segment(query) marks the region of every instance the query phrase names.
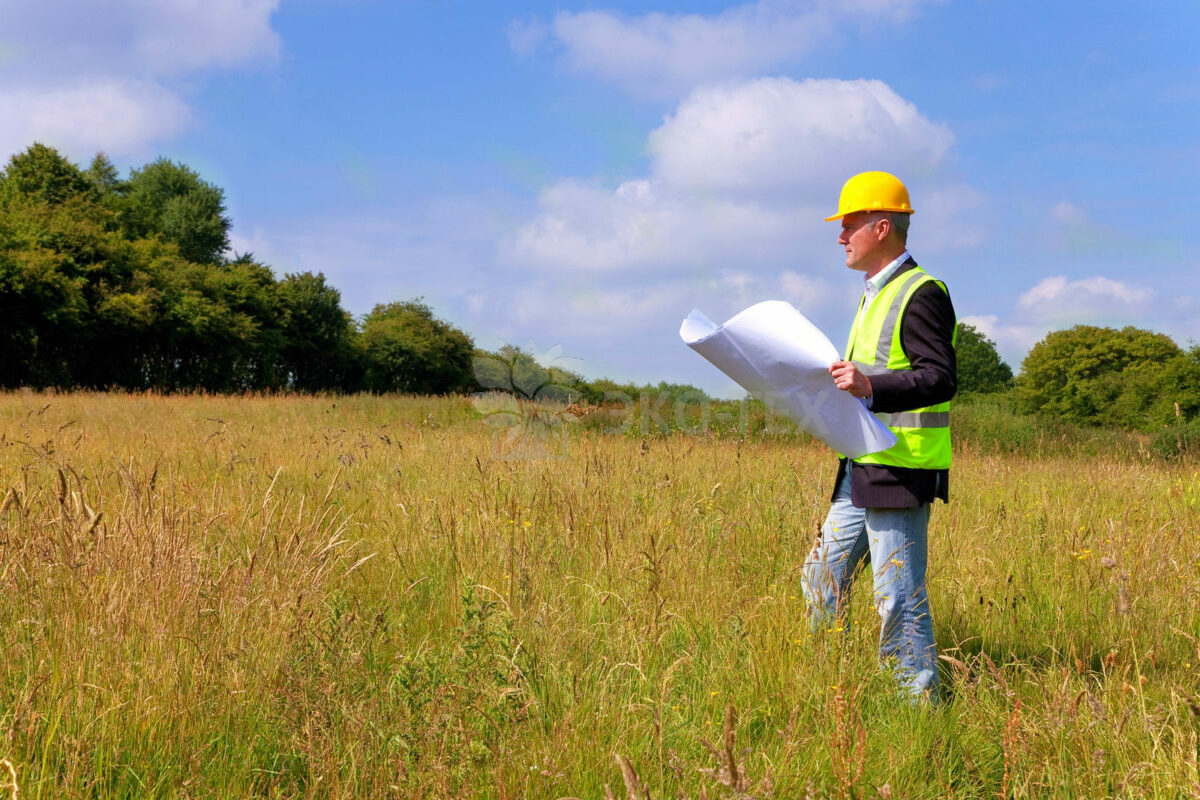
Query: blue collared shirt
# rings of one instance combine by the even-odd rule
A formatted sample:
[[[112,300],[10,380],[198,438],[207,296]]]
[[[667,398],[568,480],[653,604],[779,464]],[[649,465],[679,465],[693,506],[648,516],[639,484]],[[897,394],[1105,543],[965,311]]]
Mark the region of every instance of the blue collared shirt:
[[[869,304],[899,267],[911,257],[906,248],[896,259],[891,262],[873,277],[867,278],[864,274],[864,283],[865,303]]]

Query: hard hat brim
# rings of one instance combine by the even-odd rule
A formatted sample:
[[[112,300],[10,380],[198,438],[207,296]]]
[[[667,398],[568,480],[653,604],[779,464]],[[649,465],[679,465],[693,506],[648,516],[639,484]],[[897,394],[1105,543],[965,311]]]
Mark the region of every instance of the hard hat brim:
[[[903,213],[911,215],[916,212],[909,208],[879,207],[867,207],[869,208],[850,209],[825,218],[824,221],[833,221],[841,219],[845,216],[856,213],[865,212],[884,212]]]

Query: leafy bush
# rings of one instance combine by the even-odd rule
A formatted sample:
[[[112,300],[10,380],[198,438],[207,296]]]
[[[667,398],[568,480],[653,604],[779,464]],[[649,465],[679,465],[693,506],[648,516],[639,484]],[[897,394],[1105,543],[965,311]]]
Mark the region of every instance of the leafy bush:
[[[1200,413],[1200,357],[1195,348],[1187,355],[1167,336],[1132,327],[1117,329],[1079,325],[1067,330],[1053,332],[1034,346],[1024,360],[1017,384],[1016,398],[1019,409],[1078,424],[1111,426],[1149,431],[1173,421],[1178,413],[1185,421]]]
[[[965,400],[955,403],[952,413],[952,435],[956,443],[967,443],[981,450],[1011,453],[1030,451],[1044,439],[1047,433],[1046,425],[1033,416],[1018,412],[1008,395],[988,399]]]
[[[1186,423],[1181,421],[1165,427],[1155,435],[1152,444],[1152,450],[1166,459],[1176,459],[1200,455],[1200,419],[1196,419]]]
[[[955,402],[952,412],[952,435],[956,450],[1020,454],[1031,457],[1103,455],[1132,458],[1145,452],[1145,435],[1111,427],[1083,426],[1047,416],[1023,413],[1010,393],[970,396]]]

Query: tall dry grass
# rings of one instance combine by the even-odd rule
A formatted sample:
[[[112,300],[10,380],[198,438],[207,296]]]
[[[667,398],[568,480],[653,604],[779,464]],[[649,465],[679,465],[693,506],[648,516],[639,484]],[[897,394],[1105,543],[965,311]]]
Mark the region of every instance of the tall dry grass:
[[[611,435],[571,426],[563,459],[498,460],[496,434],[465,400],[44,395],[0,396],[0,757],[13,765],[11,791],[25,798],[136,797],[700,797],[1200,797],[1196,741],[1200,725],[1200,472],[1143,455],[1068,457],[960,452],[952,479],[953,503],[935,509],[931,530],[931,599],[947,694],[938,708],[908,706],[875,661],[876,620],[860,585],[849,631],[810,630],[801,600],[799,568],[824,513],[833,471],[829,452],[791,437]]]

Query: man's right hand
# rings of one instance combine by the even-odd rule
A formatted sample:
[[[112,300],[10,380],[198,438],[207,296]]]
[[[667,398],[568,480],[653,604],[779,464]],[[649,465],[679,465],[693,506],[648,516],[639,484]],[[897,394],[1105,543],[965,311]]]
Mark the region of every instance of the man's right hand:
[[[846,361],[835,361],[829,368],[829,373],[833,376],[836,387],[858,398],[863,399],[871,397],[873,393],[869,377],[858,370],[857,366],[854,362]]]

